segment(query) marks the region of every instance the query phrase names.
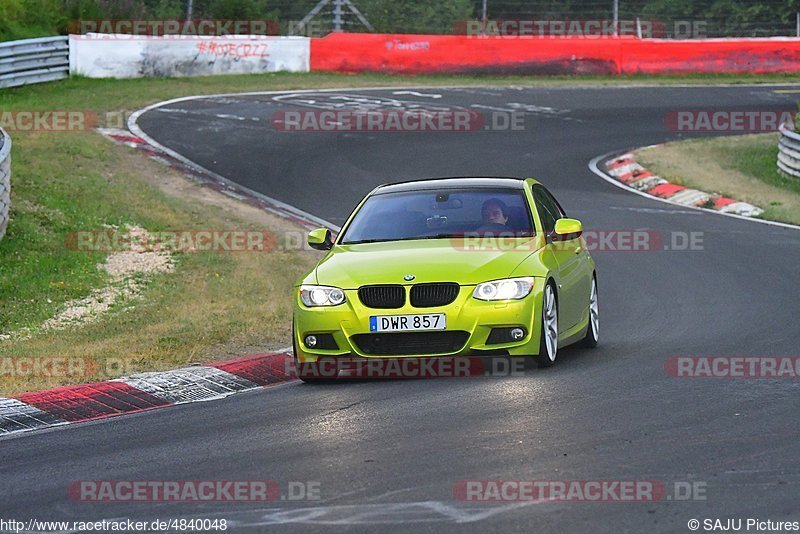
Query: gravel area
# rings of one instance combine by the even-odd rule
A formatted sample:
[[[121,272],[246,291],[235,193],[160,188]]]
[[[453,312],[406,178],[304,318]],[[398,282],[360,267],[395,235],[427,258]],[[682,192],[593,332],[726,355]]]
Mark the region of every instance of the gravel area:
[[[135,299],[142,291],[146,277],[161,273],[169,273],[174,271],[174,263],[171,255],[168,251],[148,252],[123,251],[109,254],[103,264],[98,264],[98,268],[105,270],[109,274],[110,284],[103,288],[95,290],[87,297],[66,302],[63,310],[53,317],[41,324],[42,330],[57,330],[89,323],[98,320],[118,301]],[[29,333],[19,332],[14,334],[0,334],[0,340],[9,339],[13,337],[30,337]],[[147,233],[143,228],[134,227],[127,229],[132,233]]]

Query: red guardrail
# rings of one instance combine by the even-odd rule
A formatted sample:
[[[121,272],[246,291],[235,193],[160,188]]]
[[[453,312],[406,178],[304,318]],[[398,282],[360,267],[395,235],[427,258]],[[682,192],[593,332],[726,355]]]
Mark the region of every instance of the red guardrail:
[[[414,74],[423,73],[567,74],[704,73],[741,73],[800,72],[800,39],[774,38],[765,39],[643,40],[630,37],[611,38],[567,37],[481,37],[452,35],[358,34],[331,34],[323,38],[311,39],[311,71],[361,72],[368,71]]]
[[[621,69],[624,74],[647,73],[669,74],[704,73],[781,73],[800,72],[800,38],[763,38],[759,39],[656,40],[636,40],[623,44]]]

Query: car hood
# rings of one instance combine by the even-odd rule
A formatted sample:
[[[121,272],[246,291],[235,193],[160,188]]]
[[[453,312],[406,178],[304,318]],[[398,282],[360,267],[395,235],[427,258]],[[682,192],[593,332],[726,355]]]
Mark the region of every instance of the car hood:
[[[317,283],[347,289],[355,289],[363,285],[380,284],[401,284],[450,281],[465,285],[471,285],[490,280],[508,277],[523,260],[535,251],[538,246],[536,238],[515,240],[514,247],[480,247],[467,245],[461,240],[444,239],[399,241],[335,246],[331,254],[322,260],[316,269]],[[416,277],[411,281],[403,280],[407,274]]]

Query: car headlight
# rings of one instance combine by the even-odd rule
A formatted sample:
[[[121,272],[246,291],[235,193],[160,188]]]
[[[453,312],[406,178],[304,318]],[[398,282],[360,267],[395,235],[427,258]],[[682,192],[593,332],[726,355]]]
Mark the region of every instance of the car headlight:
[[[531,291],[534,285],[534,277],[523,277],[491,281],[483,283],[477,285],[473,293],[473,297],[479,300],[489,301],[508,300],[517,300],[526,297]]]
[[[345,294],[341,289],[333,287],[309,285],[304,285],[300,287],[300,296],[302,303],[309,307],[330,306],[340,305],[345,301]]]

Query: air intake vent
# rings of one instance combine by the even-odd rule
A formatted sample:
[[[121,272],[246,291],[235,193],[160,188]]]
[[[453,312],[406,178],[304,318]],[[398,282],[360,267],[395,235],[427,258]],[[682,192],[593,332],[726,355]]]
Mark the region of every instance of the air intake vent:
[[[457,298],[459,291],[459,285],[455,283],[431,283],[429,284],[418,284],[412,287],[410,293],[410,298],[412,306],[421,308],[443,306],[451,303]]]
[[[441,332],[414,332],[367,334],[355,334],[351,339],[364,354],[371,355],[404,355],[408,356],[441,354],[457,352],[463,348],[469,336],[469,332],[461,331],[443,331]]]
[[[377,285],[373,286],[364,286],[358,289],[359,300],[366,306],[370,308],[383,309],[390,309],[399,308],[403,306],[405,302],[405,288],[400,285]]]

